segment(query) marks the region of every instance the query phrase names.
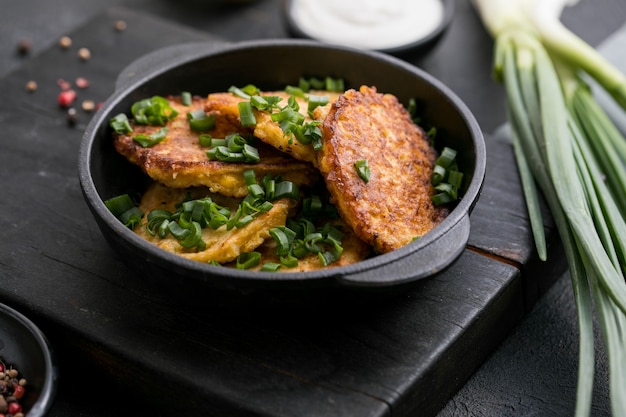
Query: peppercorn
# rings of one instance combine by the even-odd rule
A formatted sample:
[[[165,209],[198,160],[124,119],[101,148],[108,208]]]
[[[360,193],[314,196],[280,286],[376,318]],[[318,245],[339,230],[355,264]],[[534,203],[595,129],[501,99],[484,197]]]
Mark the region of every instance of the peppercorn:
[[[68,123],[70,126],[74,126],[77,124],[78,120],[78,116],[77,112],[75,108],[69,108],[67,112],[67,119]]]
[[[16,400],[19,399],[21,399],[25,392],[25,387],[22,385],[15,385],[14,388],[13,396],[14,396]]]
[[[13,415],[17,414],[22,412],[22,406],[17,402],[9,402],[7,410],[8,414]]]
[[[72,45],[72,40],[71,38],[67,36],[60,37],[59,44],[62,48],[67,49]]]
[[[124,31],[126,28],[126,22],[122,20],[117,20],[114,27],[117,31]]]
[[[90,112],[94,110],[96,106],[93,100],[84,100],[82,103],[82,107],[83,111],[88,112]]]
[[[82,77],[78,77],[77,79],[76,77],[75,83],[77,87],[83,89],[88,87],[89,86],[89,82],[86,78]]]
[[[37,85],[36,81],[30,80],[32,81],[28,81],[26,85],[26,90],[29,92],[33,92],[37,90],[38,85]]]
[[[78,52],[78,55],[81,60],[86,61],[90,59],[91,55],[91,53],[89,49],[84,47],[82,48],[80,48]]]
[[[29,39],[21,39],[18,44],[17,50],[20,55],[25,55],[29,53],[32,48],[32,41]]]
[[[57,99],[59,106],[66,108],[70,106],[76,98],[76,93],[74,90],[70,89],[69,90],[65,90],[60,92]]]
[[[63,79],[59,79],[58,78],[57,83],[61,89],[62,90],[67,90],[71,89],[71,83]]]

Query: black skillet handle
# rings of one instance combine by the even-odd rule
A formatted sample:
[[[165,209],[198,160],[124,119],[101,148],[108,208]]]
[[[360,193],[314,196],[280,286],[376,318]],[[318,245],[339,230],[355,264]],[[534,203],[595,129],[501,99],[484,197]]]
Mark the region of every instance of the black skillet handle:
[[[470,230],[469,214],[467,214],[446,231],[437,239],[415,252],[393,262],[384,264],[355,274],[340,276],[337,280],[340,284],[346,286],[373,287],[388,286],[392,280],[394,285],[403,284],[431,276],[442,271],[452,264],[464,251],[469,238]]]

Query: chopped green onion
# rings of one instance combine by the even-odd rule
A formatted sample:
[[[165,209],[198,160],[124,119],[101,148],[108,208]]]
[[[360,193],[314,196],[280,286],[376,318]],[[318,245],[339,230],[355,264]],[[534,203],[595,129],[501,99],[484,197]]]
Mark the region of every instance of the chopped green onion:
[[[123,194],[111,198],[104,201],[104,204],[115,217],[119,217],[123,213],[136,206],[136,204],[130,196],[129,194]]]
[[[240,118],[241,123],[243,127],[254,127],[256,124],[256,119],[252,107],[251,103],[247,101],[243,101],[238,103],[238,107]]]
[[[288,254],[290,250],[291,246],[291,241],[286,233],[287,228],[274,227],[269,230],[269,235],[273,238],[277,245],[276,254],[280,256],[284,256]]]
[[[329,101],[329,97],[327,96],[310,95],[308,98],[308,114],[312,114],[313,110],[318,107],[321,106],[325,106]]]
[[[336,92],[343,92],[345,91],[344,80],[340,78],[338,78],[326,77],[325,82],[325,88],[327,91]]]
[[[436,165],[440,166],[446,169],[450,167],[455,160],[457,151],[453,149],[448,147],[444,147],[436,161]]]
[[[292,255],[289,255],[285,256],[281,256],[280,258],[281,264],[289,268],[292,268],[298,266],[299,262],[297,258]]]
[[[446,192],[441,192],[431,196],[432,203],[436,206],[449,203],[454,201],[454,199]]]
[[[153,97],[141,100],[134,103],[131,107],[131,112],[133,115],[134,121],[138,124],[159,126],[163,126],[170,120],[174,118],[178,115],[178,112],[171,107],[168,100],[160,96],[153,96]]]
[[[199,144],[204,147],[210,147],[212,144],[213,137],[209,134],[200,134],[198,138]]]
[[[433,168],[433,172],[431,176],[431,183],[435,186],[442,182],[446,176],[447,172],[445,168],[443,166],[439,165],[435,165]]]
[[[299,198],[299,190],[298,186],[294,183],[290,181],[281,181],[275,185],[275,190],[273,195],[273,199],[290,198],[296,200]]]
[[[175,238],[180,241],[187,237],[191,232],[189,229],[181,227],[177,222],[169,222],[168,226],[168,230],[172,235]]]
[[[143,217],[143,213],[137,207],[133,207],[120,215],[119,219],[123,224],[131,229],[133,229],[140,224]]]
[[[211,130],[215,128],[216,119],[214,114],[207,115],[202,108],[194,111],[187,113],[187,117],[189,124],[190,129],[194,131],[203,132]]]
[[[458,171],[451,171],[448,173],[448,177],[447,179],[449,184],[450,184],[457,190],[461,189],[463,178],[463,173],[462,173]]]
[[[171,215],[169,211],[162,209],[156,209],[147,214],[147,218],[146,231],[152,236],[156,236],[164,222],[169,222]]]
[[[274,272],[278,271],[281,267],[281,264],[272,262],[267,262],[261,267],[261,271],[270,272]]]
[[[303,98],[305,97],[305,90],[301,89],[300,87],[290,86],[286,86],[284,91],[288,94],[298,97]]]
[[[248,185],[248,193],[256,198],[264,197],[265,193],[265,191],[261,185],[257,184],[250,184],[252,185]]]
[[[316,77],[312,77],[306,80],[303,79],[302,81],[310,86],[304,91],[308,91],[309,89],[322,90],[326,88],[327,86],[326,80],[317,78]],[[334,90],[330,90],[328,91],[332,91]]]
[[[168,131],[167,127],[164,127],[149,135],[143,134],[138,134],[133,137],[133,140],[139,143],[144,148],[153,146],[163,141],[166,137]]]
[[[127,116],[121,113],[110,119],[110,125],[116,133],[121,134],[127,134],[132,133],[133,130],[131,126]]]
[[[197,247],[199,251],[205,249],[205,244],[202,240],[202,229],[199,223],[195,221],[192,221],[190,229],[190,233],[183,239],[179,242],[182,247],[187,248],[192,248]]]
[[[371,173],[370,172],[370,168],[367,160],[357,160],[354,164],[356,171],[359,176],[365,183],[369,183]]]
[[[192,97],[191,93],[187,91],[183,91],[181,94],[181,100],[182,104],[186,106],[190,106],[192,103]]]
[[[246,252],[241,254],[237,257],[236,264],[236,268],[244,270],[252,268],[260,264],[261,257],[261,253],[252,251],[254,252]]]
[[[257,184],[257,179],[254,170],[250,169],[251,170],[245,170],[243,174],[246,185],[249,186],[255,184]]]
[[[255,95],[259,95],[260,91],[256,86],[250,84],[240,88],[235,86],[231,86],[228,91],[237,96],[244,99],[248,100]]]

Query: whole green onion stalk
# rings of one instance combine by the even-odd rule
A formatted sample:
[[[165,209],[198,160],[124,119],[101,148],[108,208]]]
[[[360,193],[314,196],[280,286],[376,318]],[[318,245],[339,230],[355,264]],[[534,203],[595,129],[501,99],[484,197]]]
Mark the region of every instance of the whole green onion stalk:
[[[591,408],[594,373],[594,313],[600,326],[609,365],[609,380],[612,413],[617,416],[626,416],[626,283],[624,273],[626,262],[626,171],[626,140],[594,98],[592,88],[585,80],[594,80],[599,88],[604,88],[622,108],[626,109],[626,77],[595,50],[563,25],[559,19],[567,0],[473,0],[474,5],[486,27],[495,40],[494,76],[506,89],[508,115],[513,145],[539,258],[546,259],[547,252],[538,196],[541,192],[553,216],[566,253],[577,308],[580,339],[576,416],[589,416]]]

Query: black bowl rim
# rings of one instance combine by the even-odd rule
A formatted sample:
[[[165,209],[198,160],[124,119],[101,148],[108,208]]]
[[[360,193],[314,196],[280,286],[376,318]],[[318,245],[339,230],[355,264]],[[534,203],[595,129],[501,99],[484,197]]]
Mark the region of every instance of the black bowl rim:
[[[47,338],[38,326],[23,314],[8,305],[0,303],[0,312],[15,321],[28,331],[33,337],[39,346],[43,355],[45,364],[45,374],[44,383],[42,387],[37,400],[27,412],[28,417],[41,417],[45,415],[52,406],[57,388],[58,371],[56,365],[55,354]]]
[[[393,47],[372,49],[370,50],[391,54],[398,54],[405,53],[409,51],[418,50],[425,48],[431,45],[440,38],[450,25],[455,13],[455,0],[441,0],[444,10],[444,14],[441,21],[431,32],[416,40],[411,42]],[[283,18],[285,21],[289,32],[293,35],[300,38],[315,40],[312,36],[300,28],[300,27],[293,17],[292,8],[293,0],[283,0],[282,9]]]
[[[265,39],[229,43],[217,47],[212,42],[206,50],[199,48],[185,56],[177,56],[175,60],[155,67],[135,80],[125,83],[106,100],[88,124],[80,144],[78,163],[79,181],[83,195],[93,215],[128,244],[138,248],[151,256],[150,260],[163,265],[176,266],[182,270],[190,270],[202,273],[202,277],[221,276],[237,281],[268,282],[306,282],[333,280],[337,283],[365,286],[386,286],[401,283],[392,280],[365,282],[352,278],[368,270],[385,266],[404,259],[430,244],[467,219],[481,192],[486,168],[486,152],[483,134],[474,116],[461,99],[448,87],[429,73],[396,57],[376,51],[363,50],[339,45],[331,45],[305,39]],[[180,66],[215,56],[255,49],[277,47],[320,48],[367,56],[413,73],[440,91],[456,108],[467,125],[473,140],[476,154],[474,175],[463,196],[449,215],[437,226],[424,236],[398,249],[350,265],[305,272],[271,272],[238,270],[200,263],[165,251],[139,237],[115,218],[106,207],[96,188],[92,176],[90,162],[92,158],[93,144],[100,126],[108,122],[109,112],[132,92],[147,82]],[[191,278],[199,280],[201,276],[186,274]]]

